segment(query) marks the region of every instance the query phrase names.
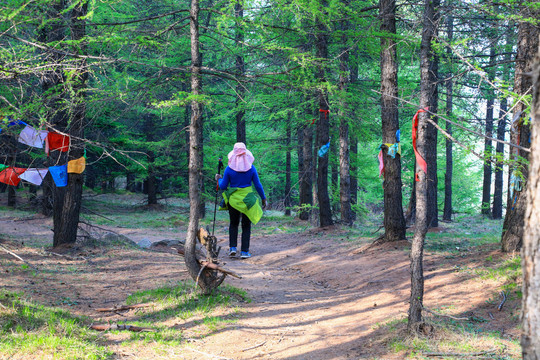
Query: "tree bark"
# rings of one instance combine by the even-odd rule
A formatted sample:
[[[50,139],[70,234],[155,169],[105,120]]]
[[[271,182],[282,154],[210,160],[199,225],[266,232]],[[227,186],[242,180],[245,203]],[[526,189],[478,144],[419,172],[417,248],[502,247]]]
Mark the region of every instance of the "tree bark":
[[[387,242],[405,239],[406,224],[403,212],[402,197],[401,162],[400,155],[396,154],[394,159],[388,153],[388,148],[385,144],[393,144],[397,142],[396,133],[399,129],[398,108],[398,68],[396,60],[396,44],[393,37],[396,33],[396,21],[395,17],[396,5],[395,0],[381,0],[379,7],[381,22],[381,30],[384,34],[381,38],[381,59],[380,63],[381,75],[381,95],[382,145],[384,168],[385,166],[383,187],[384,195],[384,236],[380,241]]]
[[[514,173],[523,175],[522,191],[514,191],[514,198],[510,199],[503,225],[502,244],[502,250],[505,252],[520,251],[523,239],[523,229],[526,204],[526,198],[527,180],[529,172],[527,163],[516,163],[514,166]],[[532,82],[527,74],[531,71],[533,58],[538,49],[539,41],[539,28],[526,22],[519,23],[518,36],[518,45],[517,49],[514,85],[514,91],[518,96],[526,94],[532,86]],[[527,105],[521,101],[517,101],[514,107],[514,113],[521,114],[521,119],[517,123],[519,145],[526,148],[530,146],[529,142],[530,132],[530,124],[523,121]],[[529,153],[519,149],[518,155],[527,162],[529,158]],[[527,9],[523,9],[523,15],[526,17],[537,18],[536,12],[531,14]]]
[[[300,176],[300,186],[299,195],[300,205],[299,218],[302,220],[309,220],[311,209],[304,209],[305,206],[311,207],[313,196],[312,192],[313,176],[313,129],[312,125],[306,125],[301,131],[303,132],[302,139],[303,139],[302,148],[303,167]]]
[[[284,202],[285,212],[285,216],[291,216],[291,129],[290,122],[287,120],[286,129],[286,172]]]
[[[54,229],[53,246],[56,247],[65,244],[71,244],[76,242],[81,204],[82,206],[83,174],[69,173],[67,186],[63,188],[56,187],[54,191],[55,196],[53,222],[54,220]],[[70,148],[68,154],[59,156],[63,161],[58,163],[64,164],[68,161],[78,159],[84,155],[84,144],[81,140],[84,136],[84,128],[86,121],[86,82],[88,78],[88,73],[86,69],[86,60],[82,58],[77,60],[77,75],[73,80],[72,91],[73,95],[71,117],[69,124],[60,123],[61,126],[67,126],[63,130],[70,135]],[[87,46],[84,40],[86,33],[86,18],[88,2],[83,2],[71,10],[71,29],[74,46],[73,52],[82,55],[87,55]]]
[[[430,221],[429,204],[429,159],[428,155],[434,145],[429,143],[433,140],[430,127],[426,119],[430,116],[427,112],[421,112],[418,117],[417,151],[428,163],[428,174],[417,168],[417,172],[419,180],[416,184],[416,214],[415,231],[411,247],[411,290],[410,305],[408,315],[408,333],[416,333],[423,324],[422,310],[423,306],[424,283],[423,270],[423,250],[425,238]],[[432,60],[433,52],[431,44],[436,27],[438,1],[425,0],[424,4],[423,29],[420,50],[420,68],[421,74],[420,105],[421,109],[431,105],[436,87],[433,83],[433,67]]]
[[[329,152],[322,156],[317,156],[318,163],[317,172],[317,199],[319,207],[319,225],[322,227],[333,225],[332,214],[328,189],[328,174]],[[328,95],[324,87],[324,83],[326,83],[325,64],[320,64],[316,75],[321,86],[317,90],[318,95],[319,111],[319,119],[317,123],[317,138],[316,145],[318,149],[325,145],[329,142],[329,108]],[[328,30],[320,20],[317,25],[316,45],[317,51],[317,57],[323,61],[328,60]],[[325,11],[327,4],[326,0],[321,0],[321,10]]]
[[[236,86],[236,92],[237,96],[236,101],[236,141],[246,143],[246,128],[244,104],[245,88],[244,84],[238,83]],[[243,20],[243,5],[242,1],[235,3],[235,16],[236,20],[235,33],[235,38],[239,52],[242,52],[244,39],[244,35],[243,28],[241,24]],[[237,75],[241,77],[245,74],[245,63],[242,54],[237,54],[235,59],[236,71]]]
[[[443,221],[452,221],[452,215],[453,211],[452,204],[452,189],[453,167],[453,142],[448,138],[445,139],[446,163],[444,195]],[[446,116],[451,118],[453,111],[453,83],[452,74],[450,71],[447,75],[448,79],[446,82]],[[447,37],[450,44],[453,40],[454,16],[448,16],[447,21]],[[450,136],[453,131],[451,123],[446,122],[446,130]],[[452,49],[448,46],[446,52],[448,60],[452,55]]]
[[[427,123],[426,146],[426,159],[428,172],[427,177],[427,207],[428,227],[438,227],[438,187],[437,164],[437,144],[438,130],[431,124]],[[438,110],[438,72],[439,58],[431,43],[437,35],[438,29],[440,0],[434,0],[429,6],[431,9],[429,23],[424,22],[423,35],[422,40],[426,35],[431,39],[426,47],[429,54],[427,58],[429,68],[428,72],[429,76],[429,100],[427,104],[431,113],[437,114]],[[432,116],[433,122],[438,122],[437,116]]]
[[[356,162],[357,164],[358,146],[358,141],[356,136],[352,135],[350,142],[350,164],[351,162],[350,171],[350,188],[351,210],[351,221],[353,222],[357,219],[357,215],[354,207],[358,202],[358,188],[357,169]]]
[[[523,279],[522,320],[522,332],[521,341],[523,360],[540,360],[540,309],[538,305],[540,301],[540,49],[533,69],[533,101],[531,109],[532,126],[531,145],[531,159],[527,195],[527,202],[524,225],[525,225],[522,257]]]
[[[344,33],[341,39],[342,45],[340,60],[339,89],[343,95],[339,112],[339,118],[340,122],[339,129],[339,176],[340,182],[339,186],[340,196],[340,210],[342,223],[352,227],[353,221],[351,206],[351,185],[350,166],[349,137],[348,104],[343,100],[348,89],[349,81],[349,49],[347,45],[347,37],[345,33],[349,28],[349,21],[343,21],[341,26]]]
[[[202,170],[203,166],[202,155],[202,143],[203,121],[202,117],[203,105],[199,98],[202,93],[201,74],[201,69],[202,63],[200,51],[199,36],[199,11],[200,9],[199,0],[192,0],[190,10],[190,32],[192,65],[191,66],[191,92],[194,99],[191,104],[190,143],[189,166],[189,183],[190,215],[185,246],[185,260],[186,266],[190,275],[197,283],[205,294],[208,294],[221,283],[222,278],[218,278],[216,272],[206,269],[201,272],[201,267],[196,257],[196,244],[199,225],[199,217],[201,213]]]
[[[483,188],[482,195],[481,214],[491,217],[491,211],[490,207],[491,203],[491,188],[492,168],[491,164],[492,154],[492,142],[489,138],[484,138],[484,156],[486,160],[483,166]],[[489,86],[487,93],[486,115],[485,132],[486,136],[493,137],[493,132],[494,105],[495,97],[494,90]],[[492,43],[490,50],[490,58],[489,63],[490,67],[488,73],[488,79],[493,83],[495,77],[494,70],[494,66],[496,59],[496,52],[495,43]]]

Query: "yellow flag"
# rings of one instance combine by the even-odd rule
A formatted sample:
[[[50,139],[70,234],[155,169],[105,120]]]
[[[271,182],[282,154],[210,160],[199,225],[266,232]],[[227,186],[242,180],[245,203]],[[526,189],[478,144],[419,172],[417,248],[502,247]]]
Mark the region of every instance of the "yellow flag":
[[[67,172],[70,173],[75,173],[80,174],[84,172],[86,165],[86,160],[83,156],[78,159],[72,160],[68,162]]]

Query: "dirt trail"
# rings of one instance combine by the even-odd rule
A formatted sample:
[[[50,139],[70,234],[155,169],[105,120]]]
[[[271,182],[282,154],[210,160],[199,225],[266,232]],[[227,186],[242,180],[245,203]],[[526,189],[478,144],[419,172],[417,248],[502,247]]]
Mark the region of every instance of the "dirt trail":
[[[240,312],[237,321],[228,324],[208,336],[201,336],[193,324],[184,324],[186,337],[194,340],[171,352],[166,358],[195,359],[314,359],[318,360],[339,359],[402,359],[404,354],[389,353],[376,334],[378,324],[406,315],[409,292],[409,276],[408,245],[406,241],[384,246],[362,254],[354,254],[353,250],[359,247],[358,242],[353,246],[346,242],[340,228],[314,229],[301,234],[279,234],[254,237],[251,250],[254,256],[249,260],[230,259],[223,255],[224,266],[242,275],[244,279],[227,278],[227,282],[248,292],[251,302],[238,304]],[[17,251],[38,266],[72,265],[75,270],[57,271],[54,275],[44,274],[39,282],[28,281],[25,274],[15,271],[0,280],[0,286],[12,290],[23,290],[42,303],[64,307],[75,313],[98,318],[93,308],[123,303],[128,295],[139,290],[149,289],[187,277],[184,264],[178,256],[169,253],[128,249],[89,253],[94,258],[90,261],[77,261],[45,256],[40,250],[20,246]],[[425,258],[426,290],[425,303],[428,308],[436,308],[451,305],[455,314],[474,310],[475,314],[487,317],[485,301],[494,291],[489,281],[480,282],[455,271],[456,263],[472,263],[472,258],[445,260],[443,256],[427,254]],[[37,218],[33,220],[21,222],[13,218],[2,218],[0,224],[3,233],[28,234],[29,242],[34,237],[51,237],[50,220]],[[179,237],[178,232],[166,231],[157,233],[119,228],[115,230],[136,238],[149,237],[152,241]],[[119,344],[116,352],[119,359],[158,358],[127,350]],[[495,313],[494,327],[505,327],[504,323],[497,324],[499,314]],[[7,254],[0,254],[0,259],[7,259]],[[226,242],[221,242],[224,254]]]

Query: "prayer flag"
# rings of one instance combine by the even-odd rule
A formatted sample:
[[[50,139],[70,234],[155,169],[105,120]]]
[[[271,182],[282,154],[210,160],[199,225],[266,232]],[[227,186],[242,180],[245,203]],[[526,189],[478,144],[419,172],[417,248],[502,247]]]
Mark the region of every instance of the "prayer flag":
[[[70,138],[68,135],[64,135],[52,132],[49,132],[46,138],[46,144],[45,151],[48,155],[51,150],[58,150],[62,152],[66,152],[69,150],[70,142]]]
[[[4,183],[9,185],[16,186],[19,184],[20,180],[19,175],[23,174],[24,173],[26,169],[22,168],[19,168],[9,167],[4,170],[0,172],[0,182]]]
[[[418,114],[422,112],[425,112],[429,109],[427,107],[424,109],[419,109],[416,113],[413,118],[412,139],[413,145],[413,149],[415,153],[416,158],[416,162],[417,162],[419,167],[427,174],[427,163],[417,150],[417,142],[418,120]],[[415,180],[419,182],[418,174],[417,172],[415,175]]]
[[[47,174],[48,170],[47,168],[43,169],[32,168],[28,169],[24,172],[24,173],[19,176],[19,178],[26,181],[38,186],[41,185],[44,178]]]
[[[318,156],[320,157],[324,157],[324,156],[329,150],[330,144],[330,140],[329,142],[321,147],[318,151]]]
[[[86,160],[84,156],[78,159],[72,160],[68,162],[67,168],[67,172],[70,173],[75,173],[80,174],[84,172],[86,164]]]
[[[63,187],[67,185],[68,179],[67,168],[67,164],[64,165],[56,166],[49,167],[49,170],[57,187]]]
[[[34,147],[39,148],[43,148],[43,143],[47,137],[48,131],[44,130],[38,131],[31,126],[27,125],[21,132],[19,135],[18,141],[24,144]]]

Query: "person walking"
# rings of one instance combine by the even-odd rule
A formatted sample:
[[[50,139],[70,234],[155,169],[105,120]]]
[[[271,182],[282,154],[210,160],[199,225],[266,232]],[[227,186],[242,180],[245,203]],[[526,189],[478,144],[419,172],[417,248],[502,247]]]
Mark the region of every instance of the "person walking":
[[[220,210],[228,210],[230,218],[229,235],[229,256],[234,258],[237,254],[237,242],[239,225],[241,219],[242,225],[241,248],[240,258],[244,259],[252,257],[249,251],[250,244],[251,224],[257,224],[263,215],[263,210],[266,206],[267,202],[263,187],[258,176],[257,170],[253,164],[254,158],[253,154],[247,149],[245,143],[239,142],[234,145],[233,149],[228,155],[228,165],[225,169],[223,177],[219,174],[216,174],[215,178],[218,182],[219,188],[223,190],[224,206],[220,207]]]

